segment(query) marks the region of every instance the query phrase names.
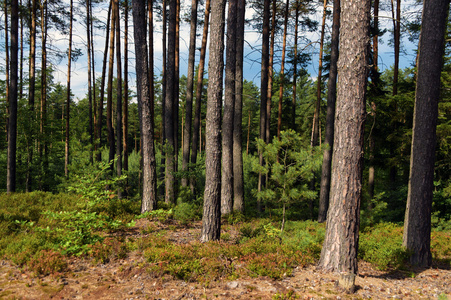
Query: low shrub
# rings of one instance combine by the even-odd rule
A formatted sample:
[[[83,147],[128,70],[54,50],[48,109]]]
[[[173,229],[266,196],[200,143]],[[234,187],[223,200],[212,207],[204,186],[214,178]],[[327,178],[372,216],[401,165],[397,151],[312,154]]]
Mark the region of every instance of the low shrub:
[[[408,259],[409,255],[405,248],[402,245],[402,235],[403,229],[401,226],[390,223],[381,223],[371,227],[367,227],[360,235],[359,250],[358,257],[372,264],[379,269],[384,270],[391,268],[399,268],[403,266]]]
[[[38,275],[47,275],[55,273],[64,271],[67,267],[67,262],[65,257],[61,253],[51,250],[42,250],[37,253],[28,261],[27,265],[29,269]]]
[[[94,244],[89,246],[89,255],[93,258],[95,263],[100,263],[104,264],[109,262],[111,260],[118,259],[122,259],[127,256],[128,250],[127,244],[120,240],[116,238],[112,238],[108,237],[103,240],[104,241],[99,241]]]

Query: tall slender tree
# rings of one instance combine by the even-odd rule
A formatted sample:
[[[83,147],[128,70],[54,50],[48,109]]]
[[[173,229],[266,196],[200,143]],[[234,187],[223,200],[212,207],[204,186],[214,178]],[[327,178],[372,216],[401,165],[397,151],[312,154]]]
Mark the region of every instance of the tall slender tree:
[[[234,123],[233,132],[233,184],[234,188],[233,193],[234,197],[233,206],[234,211],[244,212],[245,203],[244,202],[244,177],[243,170],[242,135],[242,123],[243,85],[243,67],[244,45],[245,13],[246,4],[244,0],[238,0],[237,6],[236,43],[236,64],[235,87]]]
[[[91,24],[90,0],[86,0],[86,23],[87,45],[87,56],[88,78],[88,105],[89,123],[88,132],[89,130],[91,152],[90,157],[91,162],[93,161],[94,139],[93,105],[92,96],[93,95],[92,90],[92,78],[91,73],[92,61],[91,56],[92,52],[91,51],[92,45],[91,32],[90,34],[91,29],[90,22]]]
[[[340,37],[339,45],[340,53],[338,64],[338,87],[334,142],[332,177],[330,203],[327,219],[326,234],[320,258],[319,267],[329,271],[340,272],[339,286],[349,291],[355,291],[355,277],[357,273],[357,257],[359,234],[359,214],[362,191],[363,141],[365,110],[365,94],[368,69],[368,63],[370,4],[369,0],[345,1],[341,6]]]
[[[222,156],[221,189],[221,213],[226,214],[231,213],[233,209],[233,136],[234,116],[236,71],[236,36],[237,30],[236,26],[237,20],[237,0],[228,0],[227,28],[226,49],[224,105],[222,123]]]
[[[111,44],[110,30],[110,26],[112,15],[112,1],[110,1],[107,19],[106,30],[106,35],[104,53],[102,71],[100,87],[100,97],[98,105],[98,111],[97,115],[98,115],[96,127],[98,142],[96,158],[97,161],[101,161],[101,152],[100,150],[102,142],[102,123],[103,115],[104,99],[105,91],[104,93],[105,86],[106,72],[108,52],[108,45]],[[107,111],[108,113],[108,106]]]
[[[10,87],[9,100],[9,119],[8,138],[7,161],[7,192],[11,193],[16,191],[16,160],[17,138],[17,119],[18,85],[18,15],[19,17],[18,8],[18,0],[11,0],[11,41],[10,70],[11,74],[9,83]]]
[[[329,204],[331,173],[332,159],[334,135],[335,110],[337,75],[337,64],[339,52],[338,50],[339,40],[340,14],[340,0],[333,0],[333,17],[332,30],[331,45],[330,64],[328,84],[327,105],[325,135],[325,139],[324,143],[327,145],[323,152],[323,159],[321,180],[320,187],[320,194],[318,216],[318,222],[325,222],[327,217],[327,212]]]
[[[108,161],[111,163],[114,161],[115,153],[115,142],[113,124],[113,98],[113,76],[114,54],[114,46],[116,26],[116,6],[114,0],[110,0],[112,1],[111,6],[112,6],[111,15],[110,38],[109,45],[109,62],[108,71],[107,94],[107,128],[108,134],[109,152],[109,156]],[[111,169],[113,170],[114,168],[113,164],[111,164]]]
[[[123,170],[128,172],[128,153],[129,149],[128,142],[128,107],[129,103],[128,98],[128,88],[129,90],[128,83],[128,24],[129,6],[128,1],[125,1],[123,5],[124,5],[124,73],[124,86],[122,106],[122,111],[123,115],[122,119],[123,137],[122,141],[123,145]]]
[[[41,90],[40,113],[40,130],[39,153],[39,157],[41,162],[41,166],[40,170],[41,174],[40,189],[43,190],[47,190],[46,180],[45,179],[48,172],[48,165],[47,138],[46,134],[47,120],[47,39],[48,17],[47,0],[42,0],[41,5],[41,33],[42,37],[41,50]]]
[[[178,98],[176,91],[176,40],[177,35],[176,31],[177,9],[177,0],[169,0],[168,43],[166,73],[166,93],[164,114],[165,142],[166,161],[165,168],[165,203],[173,203],[175,200],[175,157],[175,148],[176,146],[174,138],[175,137],[174,104]]]
[[[187,171],[190,157],[190,151],[192,119],[193,94],[194,78],[194,73],[196,40],[197,18],[197,12],[198,0],[192,0],[191,5],[190,37],[189,47],[188,62],[188,69],[187,78],[185,114],[186,115],[185,119],[183,139],[183,150],[182,167],[182,171]],[[182,180],[182,186],[188,186],[188,178],[184,177]]]
[[[142,213],[155,209],[157,201],[157,183],[156,166],[154,142],[154,131],[151,110],[150,88],[149,85],[147,49],[146,35],[145,2],[140,0],[132,0],[132,6],[134,29],[135,48],[136,60],[136,69],[138,100],[140,103],[141,113],[142,145],[143,169],[143,188],[141,210]],[[151,6],[151,0],[149,4]]]
[[[37,7],[37,0],[31,0],[31,5],[29,5],[31,10],[30,36],[29,39],[30,46],[29,55],[29,67],[28,102],[28,108],[33,119],[34,119],[35,103],[35,81],[36,47],[36,29]],[[30,137],[27,141],[27,162],[26,185],[26,191],[31,193],[32,187],[32,173],[33,153],[34,149],[33,144],[35,130],[32,125],[30,128]]]
[[[268,97],[265,89],[268,85],[268,78],[269,56],[269,30],[270,8],[270,0],[264,0],[264,5],[262,35],[262,48],[261,71],[261,92],[260,115],[260,139],[266,141],[266,113],[267,101],[272,101]],[[258,191],[261,191],[265,183],[264,175],[260,171],[258,179]],[[259,157],[259,162],[262,166],[264,162],[262,154],[260,150]],[[257,203],[258,207],[258,211],[261,211],[261,202],[259,199]]]
[[[196,85],[196,93],[195,112],[193,126],[193,135],[191,157],[191,163],[194,164],[197,162],[197,157],[200,147],[200,142],[201,136],[200,132],[201,128],[201,103],[203,87],[203,80],[205,64],[206,49],[207,43],[209,23],[210,9],[210,0],[206,0],[205,6],[204,25],[200,53],[198,72],[198,75]],[[194,193],[194,183],[192,180],[190,183],[190,188]]]
[[[297,66],[298,44],[298,35],[299,11],[299,7],[300,5],[299,0],[296,0],[295,5],[295,24],[294,41],[293,54],[294,52],[293,67],[293,84],[292,88],[293,92],[292,93],[292,117],[291,124],[292,122],[291,128],[296,131],[296,115],[297,83]]]
[[[274,67],[274,59],[275,39],[276,29],[277,1],[273,0],[272,2],[271,21],[271,25],[269,51],[268,73],[267,94],[266,110],[265,137],[267,143],[270,143],[272,138],[271,135],[271,111],[273,91]]]
[[[121,35],[120,24],[120,9],[118,0],[114,0],[115,10],[115,20],[116,24],[115,28],[116,40],[116,58],[117,62],[116,67],[117,74],[116,109],[116,159],[116,173],[119,178],[122,174],[122,156],[123,158],[122,149],[122,132],[123,134],[122,128],[123,124],[122,123],[122,79],[121,46],[121,40],[120,33]],[[122,198],[122,187],[118,189],[118,198]]]
[[[280,141],[280,136],[282,120],[282,111],[283,95],[285,75],[284,71],[285,69],[285,61],[286,47],[287,31],[288,27],[289,7],[289,0],[287,0],[286,5],[285,11],[284,26],[283,40],[282,53],[281,67],[280,74],[279,98],[278,109],[278,117],[277,136]]]
[[[220,203],[221,181],[221,115],[223,82],[224,60],[224,46],[225,0],[213,0],[211,7],[212,23],[211,21],[210,50],[208,72],[209,76],[207,108],[206,141],[206,181],[205,185],[201,241],[205,242],[220,239],[220,224],[221,216]]]
[[[72,43],[72,37],[73,15],[73,0],[70,0],[70,15],[69,36],[68,59],[67,85],[66,104],[66,113],[65,148],[65,175],[68,179],[69,171],[69,151],[70,129],[70,112],[71,90],[71,77]],[[90,65],[90,55],[88,55],[88,65]],[[91,75],[88,71],[89,81],[90,82]],[[89,26],[87,23],[87,29]],[[90,90],[89,93],[90,95]]]
[[[440,96],[440,80],[443,63],[444,40],[450,0],[432,0],[423,2],[422,23],[419,46],[418,66],[415,101],[413,132],[411,154],[407,204],[404,223],[403,244],[411,253],[410,262],[415,265],[428,268],[432,262],[432,258],[430,249],[431,219],[432,202],[434,187],[433,183],[434,177],[435,152],[436,146],[436,130],[438,115],[438,104]]]

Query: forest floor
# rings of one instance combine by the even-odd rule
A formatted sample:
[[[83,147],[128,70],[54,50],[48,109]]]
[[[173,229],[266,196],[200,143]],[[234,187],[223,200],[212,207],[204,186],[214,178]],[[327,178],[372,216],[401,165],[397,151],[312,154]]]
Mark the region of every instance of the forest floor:
[[[336,274],[326,273],[316,270],[314,265],[295,269],[291,275],[280,280],[275,280],[263,277],[253,278],[240,278],[232,281],[227,279],[211,282],[207,285],[194,282],[187,282],[167,276],[157,278],[145,270],[147,263],[140,252],[132,251],[123,259],[114,260],[104,264],[94,264],[90,258],[70,258],[67,270],[62,273],[45,276],[37,276],[25,268],[20,268],[9,261],[0,260],[0,299],[442,299],[451,299],[451,271],[449,267],[435,266],[427,270],[391,271],[378,271],[369,264],[362,261],[359,265],[359,273],[356,279],[357,291],[353,294],[348,294],[338,291],[335,285],[338,278]],[[168,232],[173,243],[189,243],[198,239],[200,235],[200,223],[195,226],[183,228]],[[148,220],[139,220],[135,227],[126,231],[127,238],[138,239],[144,236],[142,229]]]

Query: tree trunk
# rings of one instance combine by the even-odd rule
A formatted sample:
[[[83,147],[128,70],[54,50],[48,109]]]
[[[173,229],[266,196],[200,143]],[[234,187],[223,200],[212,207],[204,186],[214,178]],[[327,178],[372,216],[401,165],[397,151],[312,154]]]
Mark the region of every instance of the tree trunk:
[[[184,129],[183,148],[182,171],[187,173],[190,156],[190,149],[192,120],[193,92],[194,75],[195,55],[196,40],[197,18],[197,12],[198,0],[192,0],[191,7],[190,39],[189,49],[188,64],[187,84],[186,101],[186,105],[185,109],[186,113]],[[184,176],[182,179],[182,186],[188,186],[188,176]]]
[[[167,83],[167,0],[162,0],[163,11],[162,24],[162,58],[163,62],[162,67],[162,119],[161,126],[162,136],[161,145],[166,145],[166,137],[167,135],[165,127],[166,121],[165,117],[166,113],[165,110]],[[160,177],[165,179],[166,167],[166,154],[165,147],[162,148],[161,158]],[[160,193],[164,199],[166,190],[165,180],[161,186]]]
[[[69,162],[69,150],[70,128],[70,102],[71,94],[70,90],[71,79],[70,77],[71,73],[72,37],[73,13],[73,0],[70,0],[70,15],[69,36],[68,59],[67,87],[66,102],[66,117],[65,140],[65,177],[68,178],[69,174],[69,168],[68,170]],[[90,59],[90,55],[88,55],[88,86],[90,86]],[[89,24],[87,21],[87,28],[89,28]],[[89,92],[90,95],[90,89]]]
[[[148,28],[149,28],[148,32],[149,40],[149,58],[148,56],[149,64],[148,76],[149,80],[150,107],[151,120],[153,131],[155,128],[155,124],[154,120],[155,116],[155,101],[154,78],[154,50],[153,46],[154,42],[154,37],[153,33],[154,29],[153,14],[153,0],[148,0]]]
[[[369,39],[368,32],[370,12],[370,0],[362,0],[356,2],[346,1],[342,4],[340,34],[340,54],[338,64],[338,87],[334,141],[333,160],[330,205],[328,213],[325,239],[320,258],[319,267],[329,271],[340,272],[339,286],[352,293],[355,287],[354,280],[357,273],[357,257],[359,233],[359,213],[362,190],[363,147],[365,109],[365,96],[368,60],[368,47]]]
[[[32,0],[31,9],[30,39],[29,68],[29,86],[28,105],[33,121],[35,117],[34,113],[35,109],[35,81],[36,47],[36,19],[37,5],[36,0]],[[32,189],[32,175],[33,153],[34,149],[33,142],[34,144],[35,131],[34,126],[30,126],[30,138],[27,142],[27,163],[26,186],[26,191],[31,193]]]
[[[236,52],[236,41],[237,7],[237,0],[228,0],[227,28],[226,53],[224,104],[222,123],[222,156],[221,189],[221,214],[228,214],[232,212],[233,208],[233,137],[234,115],[235,96]]]
[[[154,131],[151,111],[151,101],[150,96],[148,60],[147,55],[145,6],[145,2],[140,0],[133,0],[132,5],[133,18],[136,62],[137,91],[141,109],[142,131],[142,136],[143,144],[142,148],[143,166],[143,188],[141,209],[141,213],[155,209],[157,202],[157,185],[156,166],[154,142]],[[149,5],[152,5],[151,0]]]
[[[201,127],[201,107],[203,87],[203,76],[204,72],[206,51],[208,32],[209,23],[210,7],[210,0],[206,0],[205,7],[204,25],[201,46],[197,80],[196,87],[196,96],[195,111],[193,129],[192,151],[191,154],[191,163],[194,165],[197,161],[197,156],[200,151],[201,142],[200,144],[201,133],[200,135]],[[192,192],[194,192],[194,179],[190,181],[190,187]]]
[[[286,47],[287,30],[288,22],[289,0],[287,0],[285,12],[284,29],[283,41],[282,52],[282,57],[280,75],[279,97],[278,110],[278,119],[277,136],[280,141],[280,136],[282,121],[282,105],[283,101],[284,79],[285,81],[284,74],[285,59]]]
[[[114,4],[114,0],[111,0],[112,2],[111,25],[110,32],[109,59],[108,75],[107,94],[107,125],[109,148],[109,158],[108,160],[111,164],[111,170],[113,171],[114,167],[113,163],[115,155],[115,142],[113,124],[113,104],[112,100],[113,82],[113,76],[114,54],[114,47],[116,22],[115,17],[116,19],[116,5]]]
[[[270,7],[270,0],[264,0],[264,13],[263,17],[262,40],[262,48],[261,71],[261,95],[260,118],[260,138],[266,142],[266,121],[267,123],[266,115],[267,101],[271,101],[271,99],[266,99],[268,98],[264,88],[268,86],[269,53],[269,29]],[[261,191],[265,184],[265,176],[259,171],[258,184],[258,191]],[[264,162],[263,157],[261,151],[259,151],[259,164],[263,166]],[[260,199],[258,199],[257,202],[258,211],[261,212],[262,208]]]
[[[110,24],[112,16],[112,4],[110,0],[106,29],[106,34],[104,54],[101,79],[100,93],[100,97],[98,105],[98,115],[96,127],[97,133],[97,138],[99,139],[98,146],[98,151],[95,159],[99,162],[101,161],[101,157],[102,133],[102,122],[103,116],[104,96],[106,73],[106,67],[108,48],[108,44],[111,43],[110,38],[111,40],[110,33]],[[107,104],[107,113],[108,111],[108,102]]]
[[[272,3],[271,27],[270,38],[269,54],[268,77],[267,97],[266,108],[266,120],[265,139],[266,143],[270,143],[272,139],[271,134],[271,115],[272,97],[272,93],[274,74],[274,53],[275,43],[276,21],[277,8],[276,5],[277,0],[273,0]]]
[[[436,141],[436,129],[438,114],[438,103],[440,96],[440,79],[443,62],[444,39],[449,7],[449,0],[435,0],[433,1],[424,1],[423,7],[422,24],[420,38],[414,116],[410,168],[407,203],[404,223],[403,246],[412,252],[410,262],[414,265],[425,267],[431,266],[432,258],[430,249],[431,217],[435,157]]]
[[[93,161],[94,137],[93,114],[92,94],[91,67],[91,52],[92,44],[93,40],[91,40],[90,25],[90,0],[86,0],[86,22],[87,44],[87,56],[88,78],[88,101],[89,109],[88,107],[89,113],[88,111],[89,117],[89,126],[88,128],[90,140],[90,158],[91,164]]]
[[[313,120],[312,130],[311,143],[311,147],[317,146],[319,144],[320,128],[319,124],[320,124],[319,118],[320,118],[321,99],[322,77],[322,67],[323,69],[322,62],[323,50],[325,30],[325,25],[327,9],[327,0],[324,0],[323,9],[322,25],[320,41],[319,62],[318,66],[317,89],[317,95],[316,103]]]
[[[117,63],[116,67],[117,75],[117,80],[116,119],[116,159],[117,157],[116,166],[116,173],[119,178],[122,174],[122,75],[121,52],[120,23],[120,13],[119,2],[118,0],[114,0],[115,10],[116,15],[115,18],[116,26],[115,30],[116,38],[116,57]],[[122,197],[123,187],[119,186],[118,189],[118,198],[121,199]]]
[[[5,26],[5,81],[6,89],[5,87],[6,109],[6,130],[7,136],[8,138],[9,122],[9,81],[10,83],[9,76],[10,72],[9,67],[10,67],[9,46],[9,41],[8,8],[8,1],[5,1],[4,4]]]
[[[11,0],[11,36],[10,75],[9,90],[9,120],[8,137],[7,160],[7,193],[11,193],[16,191],[16,160],[17,138],[17,119],[18,85],[18,15],[19,17],[18,8],[18,0]]]
[[[175,170],[175,146],[174,111],[175,113],[174,104],[176,102],[175,98],[177,97],[175,83],[176,85],[176,36],[177,38],[176,30],[177,0],[169,0],[169,13],[168,36],[167,62],[166,77],[166,88],[165,111],[165,118],[164,123],[166,139],[165,143],[166,147],[165,152],[166,152],[165,179],[165,203],[174,203],[175,199],[175,178],[174,174]]]
[[[124,63],[124,80],[123,102],[122,101],[123,106],[122,111],[123,115],[122,119],[123,137],[122,141],[123,145],[123,167],[122,165],[124,171],[128,171],[128,153],[129,149],[128,140],[128,96],[129,96],[128,91],[129,87],[128,86],[128,22],[129,6],[128,2],[124,2]],[[126,190],[123,192],[126,193]]]
[[[220,203],[221,181],[221,114],[223,81],[224,59],[224,46],[225,0],[217,0],[212,2],[211,12],[212,16],[210,43],[210,51],[208,73],[209,75],[206,126],[206,179],[204,195],[204,200],[201,241],[204,242],[220,239],[220,226],[221,216]]]
[[[246,5],[245,0],[238,0],[237,7],[236,41],[236,66],[235,89],[234,121],[233,134],[233,193],[234,197],[233,202],[233,210],[244,213],[244,185],[243,162],[242,135],[242,117],[243,95],[243,65],[244,45],[245,11]]]
[[[325,143],[327,148],[323,152],[323,156],[322,171],[320,189],[319,209],[318,216],[318,222],[325,222],[327,217],[327,211],[329,206],[329,202],[331,178],[331,171],[334,136],[335,106],[336,99],[337,69],[337,64],[339,53],[338,47],[339,43],[340,13],[340,0],[334,0],[333,5],[333,18],[331,44],[331,52],[327,100],[326,124],[325,129]]]
[[[93,136],[93,143],[91,143],[92,150],[94,148],[93,154],[91,157],[91,161],[93,164],[94,157],[97,153],[98,149],[98,145],[97,141],[101,137],[97,135],[96,126],[98,117],[98,111],[97,109],[98,105],[96,99],[96,84],[95,67],[94,44],[94,40],[92,14],[92,2],[93,1],[89,0],[89,19],[88,17],[90,29],[91,53],[91,63],[92,83],[93,91],[92,95],[93,107],[93,122],[92,126]]]
[[[297,82],[297,70],[298,40],[298,33],[299,11],[299,0],[296,0],[295,6],[295,23],[294,44],[294,50],[293,71],[293,85],[292,106],[292,122],[291,128],[296,131],[296,114]]]
[[[46,128],[47,110],[47,104],[46,100],[47,96],[47,49],[46,47],[47,43],[47,0],[43,0],[41,4],[41,26],[42,42],[41,65],[41,91],[40,124],[40,137],[39,152],[39,156],[41,163],[41,173],[40,190],[47,190],[46,179],[47,174],[48,176],[48,161]]]

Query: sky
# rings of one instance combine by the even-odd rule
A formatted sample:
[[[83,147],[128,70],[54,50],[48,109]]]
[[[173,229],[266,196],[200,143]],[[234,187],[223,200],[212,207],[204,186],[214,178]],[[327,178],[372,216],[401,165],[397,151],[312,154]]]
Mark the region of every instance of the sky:
[[[79,15],[77,15],[73,34],[73,47],[80,48],[83,54],[77,61],[72,63],[71,87],[76,100],[86,97],[88,85],[87,81],[86,30],[84,24],[85,10],[75,1]],[[248,25],[245,32],[244,77],[249,81],[253,81],[258,87],[260,83],[260,74],[261,66],[259,62],[262,55],[258,51],[261,47],[261,35]],[[315,79],[318,72],[318,60],[320,29],[315,32],[299,32],[300,38],[299,51],[303,51],[312,55],[312,59],[307,69],[311,77]],[[380,39],[379,58],[379,63],[381,70],[389,68],[394,64],[393,49],[389,42],[392,33],[388,32]],[[105,42],[105,31],[98,28],[94,30],[95,67],[96,78],[101,77],[101,72]],[[183,23],[181,27],[180,53],[180,76],[187,73],[187,64],[189,37],[189,24]],[[156,15],[156,21],[154,35],[154,46],[155,74],[160,74],[162,63],[162,44],[161,23]],[[401,44],[402,50],[400,61],[400,68],[412,66],[415,56],[416,45],[408,41],[408,34],[402,38]],[[132,90],[136,89],[134,60],[133,23],[130,14],[129,23],[129,86]],[[68,36],[52,29],[49,33],[49,47],[66,51],[68,47]],[[52,61],[55,70],[54,81],[66,85],[67,79],[67,57],[59,61]],[[380,25],[383,28],[391,29],[393,25],[391,18],[390,4],[389,0],[381,0]],[[104,3],[94,9],[93,13],[102,24],[106,23],[108,5]],[[414,0],[402,1],[402,17],[408,17],[419,9],[410,7]],[[322,1],[318,1],[315,14],[309,16],[320,23],[323,11]],[[0,54],[0,66],[4,67],[5,55],[4,49]],[[197,28],[198,38],[196,47],[200,46],[202,28]],[[182,0],[183,9],[189,9],[191,1]],[[246,12],[246,19],[250,19],[254,12],[250,8]],[[293,33],[289,31],[288,46],[292,45]],[[326,32],[330,34],[331,20],[327,20]],[[38,49],[37,58],[39,67],[40,48]],[[196,51],[196,65],[199,58],[199,51]],[[4,31],[2,29],[0,38],[4,41]],[[274,68],[277,73],[280,67],[276,64]],[[28,64],[24,63],[24,69],[28,71]],[[3,13],[0,18],[3,25],[4,21]],[[308,46],[304,38],[312,42]],[[40,41],[40,36],[38,35],[38,46]],[[279,41],[281,45],[281,37],[277,37]],[[120,51],[124,56],[124,48]],[[0,75],[0,79],[4,79],[4,75]],[[122,19],[120,26],[124,27]],[[279,51],[275,56],[281,56]],[[332,7],[328,7],[329,12]],[[199,18],[203,18],[203,13]]]

